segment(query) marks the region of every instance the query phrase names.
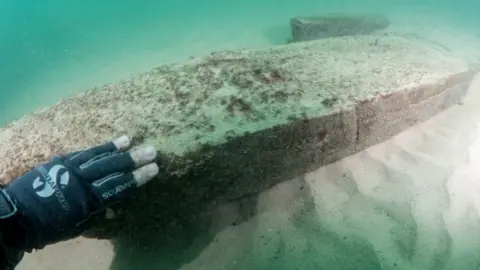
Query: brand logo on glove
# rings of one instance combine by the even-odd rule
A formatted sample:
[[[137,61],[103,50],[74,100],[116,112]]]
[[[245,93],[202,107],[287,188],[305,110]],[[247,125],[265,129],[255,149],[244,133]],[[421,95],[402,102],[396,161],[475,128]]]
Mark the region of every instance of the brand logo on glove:
[[[33,182],[32,186],[38,196],[43,198],[47,198],[53,195],[57,197],[58,202],[62,205],[62,207],[66,212],[69,208],[69,205],[66,200],[63,194],[60,190],[60,187],[64,187],[68,185],[69,181],[69,172],[64,166],[60,165],[55,165],[47,171],[44,167],[40,167],[39,170],[42,174],[43,178],[39,176]],[[63,173],[59,175],[60,170],[64,170]]]
[[[135,183],[134,179],[123,184],[121,184],[107,191],[102,194],[103,199],[107,200],[116,195],[130,188],[135,185],[136,185],[136,181]]]

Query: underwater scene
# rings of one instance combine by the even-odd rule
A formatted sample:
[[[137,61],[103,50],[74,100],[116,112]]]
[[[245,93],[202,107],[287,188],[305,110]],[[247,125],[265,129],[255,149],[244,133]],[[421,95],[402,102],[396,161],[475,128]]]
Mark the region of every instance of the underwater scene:
[[[35,167],[63,153],[78,151],[128,134],[134,149],[150,144],[157,150],[160,173],[126,200],[109,205],[108,214],[79,236],[26,253],[15,269],[180,270],[471,270],[480,269],[480,76],[480,2],[471,0],[387,0],[246,0],[242,1],[194,0],[41,1],[7,0],[0,2],[0,109],[0,183],[7,187]]]

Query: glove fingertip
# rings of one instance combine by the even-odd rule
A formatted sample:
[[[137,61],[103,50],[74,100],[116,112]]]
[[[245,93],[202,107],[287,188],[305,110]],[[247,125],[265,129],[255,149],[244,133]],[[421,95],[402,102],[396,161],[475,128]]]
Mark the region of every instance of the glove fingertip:
[[[155,163],[150,163],[148,164],[143,166],[139,168],[134,171],[133,172],[134,179],[137,184],[137,188],[145,184],[157,176],[159,172],[159,168],[157,164]]]
[[[114,140],[113,139],[113,144],[115,145],[117,149],[122,150],[127,149],[129,146],[131,141],[129,137],[125,135],[124,135],[120,137]]]

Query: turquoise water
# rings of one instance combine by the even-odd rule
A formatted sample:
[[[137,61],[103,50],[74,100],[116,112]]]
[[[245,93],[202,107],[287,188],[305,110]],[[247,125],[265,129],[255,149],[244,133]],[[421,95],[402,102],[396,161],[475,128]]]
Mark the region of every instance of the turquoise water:
[[[476,11],[478,4],[454,1],[357,1],[284,0],[268,1],[165,0],[161,1],[145,0],[140,2],[126,1],[72,1],[62,2],[50,0],[46,1],[3,1],[0,5],[0,39],[0,81],[3,87],[0,95],[4,112],[0,120],[5,121],[20,117],[23,113],[56,101],[61,97],[104,83],[117,81],[130,75],[164,63],[183,60],[192,55],[196,56],[223,49],[260,48],[283,43],[289,35],[289,19],[294,16],[333,11],[380,12],[408,18],[412,14],[436,15],[462,27],[465,32],[479,26]]]
[[[290,35],[289,22],[290,17],[334,12],[365,12],[386,14],[399,29],[405,26],[407,32],[432,33],[428,38],[449,47],[452,51],[473,61],[478,58],[476,49],[480,43],[480,1],[391,1],[372,0],[362,1],[308,0],[232,1],[200,0],[90,1],[56,1],[52,0],[34,1],[9,0],[0,3],[0,103],[2,110],[1,125],[27,113],[54,103],[61,99],[95,86],[120,80],[162,64],[182,61],[191,56],[200,56],[215,51],[246,48],[256,49],[285,44]],[[388,255],[373,255],[371,247],[362,247],[363,243],[351,243],[356,247],[365,248],[358,250],[342,246],[322,227],[312,230],[309,226],[298,225],[297,229],[301,231],[303,242],[308,242],[309,234],[321,241],[331,242],[337,249],[320,249],[317,254],[301,243],[302,251],[285,251],[292,246],[286,242],[296,243],[300,240],[286,234],[283,238],[263,249],[259,249],[258,236],[253,233],[248,247],[234,249],[239,239],[230,235],[232,247],[224,247],[225,254],[204,254],[202,258],[216,259],[221,257],[236,258],[232,253],[248,250],[255,243],[256,249],[249,251],[248,260],[259,259],[251,262],[239,260],[238,265],[220,269],[280,269],[284,270],[297,269],[378,269]],[[185,254],[176,245],[175,255],[170,254],[168,248],[160,248],[164,255],[134,247],[135,241],[127,242],[116,247],[118,254],[110,270],[135,269],[196,269],[187,264],[197,258],[210,242],[201,239],[185,245]],[[470,258],[463,266],[452,270],[480,269],[476,259]],[[318,222],[311,208],[306,207],[305,213],[313,213],[302,222],[306,224]],[[429,261],[425,269],[446,269],[439,258],[439,263]],[[469,242],[464,254],[468,254],[468,248],[478,251],[478,242]],[[255,224],[237,228],[244,233],[254,229]],[[442,240],[438,242],[431,240],[432,247],[449,238],[441,234]],[[88,258],[84,258],[84,269],[91,269]],[[336,253],[338,249],[355,255],[346,256]],[[406,250],[404,259],[409,256],[414,257],[414,251]],[[318,261],[330,261],[333,267],[319,268],[328,264]],[[440,250],[438,254],[450,254],[451,251]],[[391,242],[404,242],[392,236]],[[479,224],[473,224],[474,229],[480,229]],[[359,200],[363,203],[370,204],[369,200]],[[395,265],[390,265],[388,269],[397,269]],[[307,205],[313,203],[301,201]]]

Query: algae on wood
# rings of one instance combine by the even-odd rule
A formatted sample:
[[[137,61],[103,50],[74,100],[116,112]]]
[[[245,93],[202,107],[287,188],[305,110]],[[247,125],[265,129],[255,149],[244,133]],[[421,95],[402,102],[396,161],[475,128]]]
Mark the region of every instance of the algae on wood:
[[[181,64],[165,65],[118,83],[96,88],[29,115],[0,129],[1,179],[5,184],[54,155],[89,147],[123,134],[133,136],[135,145],[146,143],[155,145],[162,154],[159,161],[166,170],[165,175],[149,183],[133,198],[117,206],[117,218],[100,224],[90,235],[101,238],[108,238],[123,234],[134,234],[140,230],[161,229],[170,224],[179,224],[193,213],[210,204],[217,204],[261,191],[277,183],[339,159],[388,138],[460,101],[466,92],[474,74],[464,62],[421,44],[396,36],[357,36],[328,39],[287,45],[260,51],[219,52]]]
[[[382,30],[390,25],[389,19],[382,15],[376,14],[324,14],[324,15],[304,17],[296,17],[291,19],[290,23],[292,34],[292,42],[308,41],[317,39],[353,35],[362,35],[371,34],[378,30]]]

